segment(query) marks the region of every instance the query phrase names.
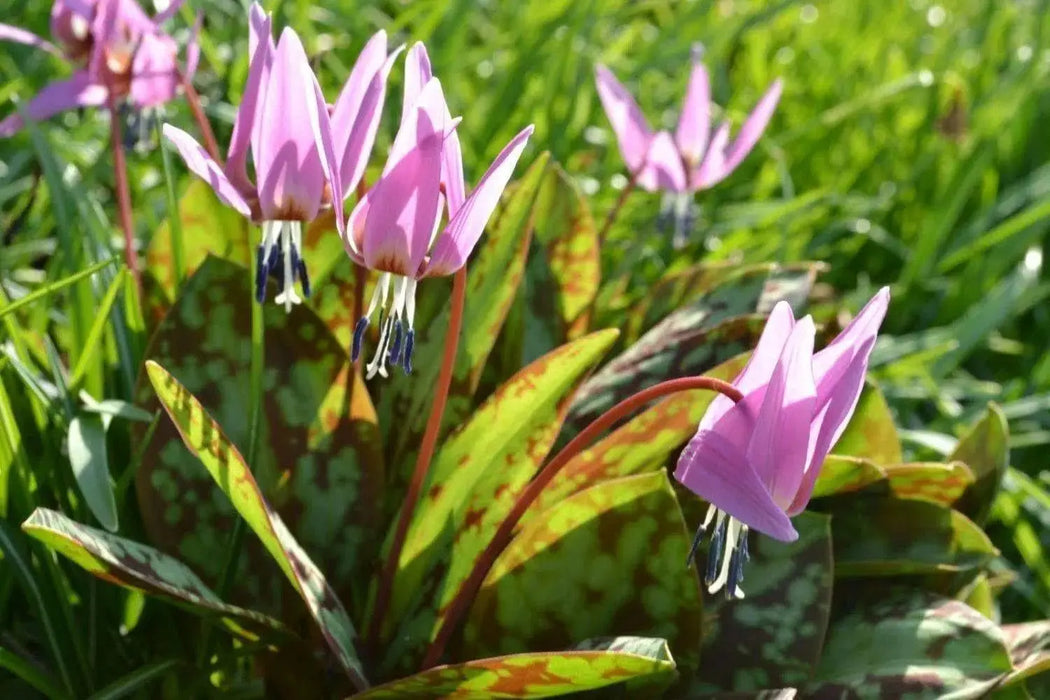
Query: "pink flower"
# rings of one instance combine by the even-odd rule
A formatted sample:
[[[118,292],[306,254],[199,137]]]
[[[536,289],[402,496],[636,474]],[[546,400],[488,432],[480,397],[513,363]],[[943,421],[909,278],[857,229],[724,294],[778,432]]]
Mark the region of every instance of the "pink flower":
[[[809,315],[796,321],[789,305],[780,301],[775,307],[747,366],[733,382],[744,397],[738,404],[724,396],[717,396],[700,422],[698,430],[680,456],[674,478],[711,504],[694,543],[690,560],[706,528],[716,522],[708,557],[706,581],[712,593],[727,585],[727,595],[743,597],[738,587],[747,555],[747,534],[752,528],[781,541],[792,541],[799,537],[789,519],[806,508],[824,459],[844,431],[862,391],[868,360],[889,303],[889,288],[881,289],[841,334],[822,351],[813,354],[815,327]]]
[[[462,268],[480,237],[505,188],[534,127],[525,127],[501,152],[467,197],[461,155],[455,128],[459,120],[452,118],[439,81],[433,77],[424,45],[416,43],[406,58],[405,100],[401,124],[380,179],[352,211],[344,242],[347,252],[357,264],[382,273],[368,309],[355,328],[352,356],[356,361],[369,320],[378,307],[381,311],[380,338],[375,357],[367,366],[367,376],[387,375],[386,361],[401,365],[410,374],[414,335],[413,323],[417,282],[426,277],[451,274]],[[442,227],[442,214],[447,210],[448,224]]]
[[[179,9],[183,0],[177,0],[151,20],[133,0],[57,0],[52,7],[50,27],[57,46],[25,30],[7,25],[0,25],[0,38],[34,46],[64,58],[78,68],[70,78],[51,83],[26,104],[26,113],[32,120],[42,120],[67,109],[86,106],[103,106],[111,97],[126,98],[136,109],[149,109],[175,98],[179,82],[178,45],[159,27]],[[0,137],[10,136],[23,127],[22,116],[14,114],[0,122]],[[193,74],[199,56],[195,40],[191,40],[187,53],[186,75]]]
[[[302,224],[314,220],[323,205],[343,200],[329,112],[298,35],[289,28],[284,29],[276,46],[271,35],[271,21],[256,2],[250,10],[250,62],[247,86],[236,116],[225,168],[219,166],[189,134],[167,123],[163,128],[164,135],[175,145],[189,169],[210,184],[219,198],[244,216],[262,225],[263,239],[257,250],[256,297],[261,303],[265,298],[267,276],[274,275],[281,291],[275,300],[289,310],[301,301],[293,285],[299,280],[304,296],[310,296],[309,278],[301,254]],[[250,149],[256,178],[253,184],[247,175],[247,157]],[[336,223],[341,232],[345,226],[340,206],[336,207]]]

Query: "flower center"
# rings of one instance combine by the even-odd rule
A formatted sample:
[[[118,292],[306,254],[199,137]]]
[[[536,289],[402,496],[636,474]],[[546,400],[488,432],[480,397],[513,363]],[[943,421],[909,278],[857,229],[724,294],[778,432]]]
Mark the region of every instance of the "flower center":
[[[267,221],[262,223],[263,239],[257,250],[256,287],[256,298],[261,304],[265,301],[267,279],[272,276],[281,290],[274,301],[285,306],[286,311],[290,312],[292,306],[302,302],[294,288],[295,281],[299,281],[304,297],[309,298],[311,291],[306,267],[301,255],[302,222],[298,221]]]
[[[366,378],[371,379],[377,373],[387,378],[387,362],[402,366],[407,375],[413,370],[411,363],[415,340],[414,325],[415,295],[417,282],[414,278],[382,272],[365,315],[358,320],[354,331],[351,358],[355,363],[361,353],[363,338],[374,312],[378,307],[380,333],[376,353],[366,369]]]
[[[713,594],[725,587],[727,599],[739,599],[744,597],[744,593],[739,586],[743,579],[743,564],[750,559],[748,544],[748,526],[711,505],[694,538],[687,560],[687,565],[691,564],[702,539],[714,519],[715,523],[708,554],[704,582],[708,587],[708,591]]]

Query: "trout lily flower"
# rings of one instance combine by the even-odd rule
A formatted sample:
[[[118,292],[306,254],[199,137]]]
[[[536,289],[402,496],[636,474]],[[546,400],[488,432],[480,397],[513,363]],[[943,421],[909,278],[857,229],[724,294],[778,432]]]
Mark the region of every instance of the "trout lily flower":
[[[223,202],[262,227],[262,241],[257,250],[256,299],[261,303],[265,300],[267,277],[274,276],[280,291],[275,301],[289,310],[301,301],[294,284],[298,281],[305,297],[311,292],[307,270],[301,254],[303,224],[315,219],[323,205],[343,202],[342,189],[328,109],[299,37],[289,28],[284,29],[276,46],[271,35],[271,20],[256,3],[250,11],[250,66],[244,96],[236,116],[225,167],[220,167],[189,134],[167,123],[162,130],[178,151],[190,170],[208,183]],[[251,151],[256,182],[252,183],[247,174],[247,155]],[[337,225],[341,233],[345,225],[340,206],[335,207]]]
[[[526,127],[507,144],[467,197],[459,145],[455,130],[459,120],[451,117],[439,80],[431,75],[429,60],[421,43],[408,51],[405,86],[405,111],[382,175],[353,210],[344,237],[345,248],[355,263],[381,274],[365,315],[356,322],[351,353],[354,361],[360,356],[364,335],[375,312],[379,311],[379,340],[374,358],[368,363],[366,377],[387,376],[387,362],[401,365],[406,373],[411,373],[415,333],[413,324],[417,283],[425,277],[449,275],[462,268],[477,243],[506,186],[534,128]],[[447,206],[448,225],[440,226]]]
[[[889,288],[882,288],[829,346],[813,353],[815,329],[811,316],[796,321],[787,302],[776,304],[748,364],[733,383],[744,397],[738,404],[719,394],[700,421],[699,428],[680,456],[674,476],[684,486],[709,502],[709,510],[694,540],[688,559],[691,562],[704,533],[713,528],[704,581],[712,594],[725,587],[727,596],[741,598],[742,567],[749,557],[747,542],[751,528],[780,541],[794,541],[799,537],[789,519],[806,508],[824,460],[844,430],[858,402],[872,348],[889,303]]]
[[[134,0],[56,0],[51,9],[50,30],[57,45],[21,28],[0,24],[0,39],[31,45],[64,59],[77,68],[70,78],[50,83],[26,104],[25,114],[34,121],[44,120],[62,111],[78,107],[106,105],[111,99],[127,98],[131,106],[139,110],[150,110],[176,97],[180,76],[177,43],[160,28],[182,6],[182,0],[176,0],[153,18],[148,17]],[[14,114],[0,122],[0,137],[10,137],[24,126],[22,115]],[[193,75],[199,58],[195,35],[188,44],[185,75]]]
[[[715,186],[733,172],[753,149],[770,121],[782,92],[782,83],[779,79],[773,82],[745,121],[736,137],[731,140],[729,121],[723,121],[716,129],[712,129],[712,107],[709,75],[701,60],[702,52],[697,46],[694,50],[693,66],[675,134],[665,130],[654,132],[634,99],[608,68],[600,64],[595,67],[598,94],[612,127],[633,182],[646,191],[664,191],[666,195],[661,219],[674,217],[676,246],[682,245],[691,225],[693,193]]]

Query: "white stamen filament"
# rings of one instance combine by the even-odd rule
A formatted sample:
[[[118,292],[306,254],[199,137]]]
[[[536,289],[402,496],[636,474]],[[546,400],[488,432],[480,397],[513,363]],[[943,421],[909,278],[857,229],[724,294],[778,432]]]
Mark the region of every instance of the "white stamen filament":
[[[384,377],[388,377],[387,364],[391,344],[394,340],[395,327],[404,320],[407,324],[407,330],[411,330],[414,322],[416,279],[383,272],[380,278],[364,317],[370,318],[378,306],[381,312],[380,336],[375,355],[366,368],[366,378],[370,379],[377,374]],[[392,294],[389,288],[393,282]]]
[[[742,522],[730,516],[728,523],[721,564],[718,576],[709,586],[708,591],[713,594],[719,591],[727,583],[730,571],[730,564],[733,554],[737,547],[743,527]],[[744,593],[738,586],[735,592],[736,598],[744,598]],[[726,513],[719,511],[718,516],[718,522],[721,522]]]
[[[272,227],[270,243],[266,248],[266,257],[268,262],[271,247],[277,245],[281,246],[283,269],[283,285],[282,290],[275,299],[276,303],[284,305],[286,312],[290,312],[292,306],[301,303],[301,299],[294,289],[295,277],[293,265],[293,250],[299,255],[301,240],[301,222],[295,221],[275,221],[270,223]],[[264,245],[266,245],[266,236],[264,232]]]

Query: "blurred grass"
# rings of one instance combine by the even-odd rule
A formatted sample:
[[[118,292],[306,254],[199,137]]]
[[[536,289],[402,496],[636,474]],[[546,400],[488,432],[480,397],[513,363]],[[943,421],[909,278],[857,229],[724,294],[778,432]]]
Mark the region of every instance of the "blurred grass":
[[[787,84],[777,115],[755,153],[725,183],[699,197],[702,213],[694,246],[675,257],[655,225],[660,196],[633,195],[602,256],[607,282],[629,277],[624,305],[642,296],[659,276],[702,260],[787,261],[818,258],[831,264],[822,280],[847,295],[853,308],[881,284],[893,284],[894,303],[875,362],[902,427],[924,437],[911,446],[920,457],[971,420],[990,398],[1002,402],[1012,424],[1014,466],[1037,478],[1050,437],[1050,313],[1047,309],[1050,202],[1050,0],[853,2],[555,0],[527,4],[471,1],[379,2],[290,0],[266,3],[281,24],[297,27],[317,65],[327,94],[333,99],[357,52],[373,31],[385,27],[396,43],[424,40],[454,109],[465,116],[459,131],[471,183],[506,141],[526,123],[537,124],[530,152],[549,149],[593,198],[596,216],[603,217],[625,182],[622,164],[593,88],[593,65],[604,61],[634,91],[653,124],[674,125],[694,41],[704,43],[716,100],[736,124],[776,76]],[[17,298],[119,252],[104,115],[71,112],[0,143],[0,278],[6,298]],[[0,331],[11,350],[1,357],[43,392],[62,391],[62,381],[32,375],[49,364],[45,333],[55,333],[74,367],[92,329],[92,313],[119,272],[110,270],[30,309],[25,329]],[[202,67],[195,81],[224,143],[247,71],[245,5],[234,0],[192,3],[205,14]],[[84,386],[94,398],[130,399],[139,329],[118,304],[102,351],[83,366]],[[144,243],[170,207],[155,131],[147,121],[141,131],[145,140],[131,156],[136,225]],[[27,98],[65,68],[52,56],[6,43],[0,57],[0,114],[8,114],[12,97]],[[3,20],[46,34],[49,4],[0,0]],[[378,150],[383,153],[397,122],[401,71],[395,70]],[[29,447],[45,444],[49,436],[45,415],[23,395],[11,413],[32,404],[40,434],[23,436]],[[173,104],[166,118],[194,128],[184,106]],[[186,8],[179,32],[184,36],[193,12]]]

